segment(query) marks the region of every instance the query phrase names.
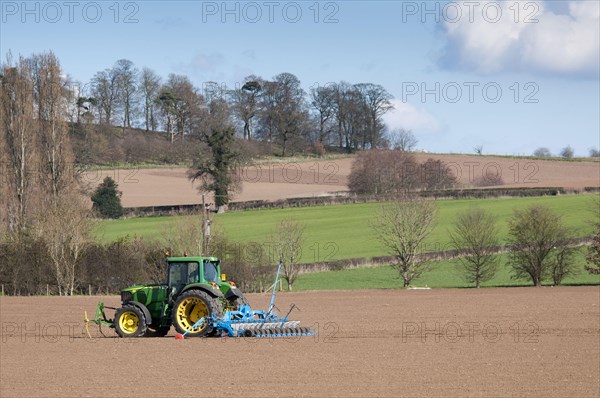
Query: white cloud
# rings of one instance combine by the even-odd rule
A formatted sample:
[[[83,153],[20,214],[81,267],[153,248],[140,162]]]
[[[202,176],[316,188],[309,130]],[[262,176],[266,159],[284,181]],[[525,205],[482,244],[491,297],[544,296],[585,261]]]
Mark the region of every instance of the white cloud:
[[[236,64],[233,69],[233,75],[232,77],[235,87],[241,87],[243,84],[244,80],[246,77],[254,74],[254,71],[250,68]]]
[[[208,53],[197,51],[192,58],[188,62],[175,64],[174,69],[181,73],[187,74],[193,80],[204,82],[210,81],[223,82],[225,78],[225,74],[223,72],[223,66],[225,62],[225,58],[223,54],[219,52],[214,52]]]
[[[445,21],[443,25],[447,41],[441,62],[447,66],[466,69],[485,74],[508,71],[543,72],[571,75],[597,76],[600,63],[600,3],[596,1],[569,1],[567,11],[549,10],[544,1],[528,2],[505,1],[483,2],[471,12],[473,17],[472,23],[465,12],[458,22]],[[487,17],[483,10],[486,3],[493,4],[492,10],[499,6],[502,11],[500,19],[496,22],[491,22],[495,17],[495,12],[489,10]],[[468,10],[466,4],[463,9]]]
[[[209,54],[203,53],[198,52],[192,59],[189,65],[189,67],[195,70],[205,72],[215,72],[219,66],[223,63],[224,59],[224,55],[218,52],[213,52]]]
[[[248,49],[242,52],[242,54],[243,56],[252,60],[255,60],[256,58],[256,53],[255,49]]]
[[[390,129],[401,128],[411,130],[416,133],[432,133],[440,131],[440,124],[435,117],[423,109],[419,109],[412,105],[396,99],[390,100],[394,108],[383,116],[384,121]]]

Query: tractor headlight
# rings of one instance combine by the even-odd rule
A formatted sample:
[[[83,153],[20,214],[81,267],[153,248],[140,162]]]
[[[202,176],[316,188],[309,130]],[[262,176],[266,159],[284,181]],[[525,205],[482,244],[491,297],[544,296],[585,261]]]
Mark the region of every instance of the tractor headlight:
[[[122,303],[126,303],[133,300],[133,295],[132,293],[128,291],[123,291],[125,292],[121,292],[121,299]]]

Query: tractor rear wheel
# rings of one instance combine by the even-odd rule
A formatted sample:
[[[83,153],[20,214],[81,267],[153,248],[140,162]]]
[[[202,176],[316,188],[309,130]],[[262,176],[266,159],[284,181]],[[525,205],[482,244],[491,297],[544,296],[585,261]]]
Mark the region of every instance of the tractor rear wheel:
[[[146,320],[143,312],[138,307],[129,304],[117,309],[115,313],[114,324],[116,332],[120,337],[140,337],[144,336],[147,330]]]
[[[237,297],[233,300],[231,300],[229,301],[230,305],[233,309],[234,310],[239,310],[240,306],[244,306],[243,305],[247,306],[250,304],[249,303],[245,296],[244,297],[243,293],[241,297]]]
[[[174,304],[172,316],[172,322],[177,332],[182,334],[188,331],[187,336],[194,337],[200,337],[210,335],[213,329],[209,322],[210,316],[223,317],[223,309],[221,304],[218,299],[214,299],[204,291],[194,289],[183,293],[177,299]],[[207,320],[204,324],[194,329],[190,330],[195,323],[199,321],[203,317]]]

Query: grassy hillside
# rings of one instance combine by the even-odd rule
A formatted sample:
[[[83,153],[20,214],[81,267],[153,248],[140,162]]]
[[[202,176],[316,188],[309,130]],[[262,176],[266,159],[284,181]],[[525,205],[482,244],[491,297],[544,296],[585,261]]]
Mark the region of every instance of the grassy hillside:
[[[247,242],[267,243],[271,232],[281,219],[291,217],[302,221],[306,224],[305,239],[302,262],[324,261],[337,259],[386,255],[386,249],[376,241],[374,232],[369,226],[372,218],[382,205],[377,203],[360,204],[235,212],[214,216],[216,228],[221,229],[231,240]],[[584,236],[592,234],[592,227],[589,223],[591,215],[592,195],[570,195],[569,196],[521,198],[453,200],[442,200],[438,202],[439,212],[436,228],[428,240],[428,251],[443,250],[449,246],[448,230],[452,228],[456,213],[467,209],[472,206],[478,206],[492,212],[497,216],[501,230],[501,234],[504,239],[507,233],[507,221],[514,209],[536,204],[542,204],[563,215],[565,223],[574,229],[576,236]],[[104,241],[112,241],[125,236],[141,236],[151,238],[160,238],[165,231],[165,227],[177,217],[147,217],[99,222],[96,232],[98,239]]]

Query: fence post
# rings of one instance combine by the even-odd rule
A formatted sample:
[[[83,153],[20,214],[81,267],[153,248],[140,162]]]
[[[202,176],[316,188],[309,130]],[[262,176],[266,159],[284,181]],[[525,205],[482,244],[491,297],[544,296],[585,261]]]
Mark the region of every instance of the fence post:
[[[46,295],[49,296],[49,286],[47,283],[47,288],[46,291],[47,289]]]
[[[1,291],[3,297],[4,295],[4,284],[1,285]]]
[[[88,292],[90,296],[92,295],[91,292],[91,284],[89,284],[88,287]]]
[[[280,292],[283,291],[283,286],[282,288],[283,284],[282,286],[282,281],[280,278],[279,283],[279,290]]]

